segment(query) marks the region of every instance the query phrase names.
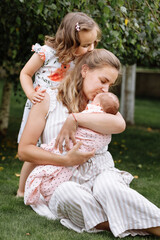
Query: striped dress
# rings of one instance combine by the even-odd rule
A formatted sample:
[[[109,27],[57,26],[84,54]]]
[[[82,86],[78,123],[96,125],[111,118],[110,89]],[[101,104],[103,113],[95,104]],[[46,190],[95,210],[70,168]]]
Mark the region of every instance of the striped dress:
[[[142,229],[160,226],[160,209],[153,204],[136,191],[130,188],[129,185],[133,178],[131,174],[127,172],[119,170],[115,168],[113,159],[106,146],[102,149],[96,152],[95,156],[90,159],[85,163],[74,170],[73,175],[70,181],[62,183],[55,191],[50,200],[48,205],[42,200],[41,205],[31,207],[39,214],[45,216],[51,219],[60,219],[61,224],[62,224],[68,228],[80,233],[85,231],[88,232],[98,232],[95,226],[100,223],[107,221],[109,222],[110,229],[114,236],[122,238],[128,235],[147,235],[147,232],[140,230]],[[42,137],[42,142],[47,143],[47,144],[55,137],[56,137],[68,115],[67,108],[56,100],[56,96],[57,90],[51,90],[47,90],[50,97],[50,105],[45,128]]]

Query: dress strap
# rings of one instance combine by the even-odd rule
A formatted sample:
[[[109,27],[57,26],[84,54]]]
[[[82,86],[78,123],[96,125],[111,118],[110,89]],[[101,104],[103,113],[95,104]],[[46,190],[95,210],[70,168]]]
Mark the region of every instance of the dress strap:
[[[54,111],[55,107],[56,109],[57,99],[58,89],[53,89],[47,88],[46,92],[49,94],[50,100],[49,109],[47,114],[46,117],[47,118],[50,112]]]

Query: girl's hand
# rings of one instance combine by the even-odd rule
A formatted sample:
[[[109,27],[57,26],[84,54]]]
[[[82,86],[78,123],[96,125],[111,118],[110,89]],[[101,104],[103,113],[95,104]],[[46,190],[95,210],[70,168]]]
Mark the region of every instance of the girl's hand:
[[[44,98],[45,95],[44,94],[45,90],[41,91],[43,92],[37,91],[38,92],[34,91],[31,93],[30,94],[28,97],[30,101],[34,104],[41,102]]]
[[[75,134],[77,126],[76,122],[71,114],[70,114],[66,120],[61,130],[56,139],[55,143],[55,147],[56,149],[59,145],[59,150],[62,154],[63,150],[63,146],[62,145],[65,140],[66,149],[67,151],[70,150],[69,140],[71,139],[73,143],[74,146],[76,143]]]
[[[94,150],[90,152],[83,152],[79,151],[79,147],[83,144],[80,142],[79,142],[74,146],[73,147],[70,151],[66,152],[68,153],[64,156],[66,158],[65,163],[66,163],[65,166],[69,166],[80,165],[84,163],[92,157],[94,156],[95,152],[95,150]]]

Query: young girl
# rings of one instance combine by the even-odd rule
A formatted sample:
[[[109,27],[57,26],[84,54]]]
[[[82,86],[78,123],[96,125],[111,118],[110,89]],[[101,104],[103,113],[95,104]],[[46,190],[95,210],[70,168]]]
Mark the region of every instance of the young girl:
[[[72,13],[69,13],[65,16],[56,33],[55,37],[46,36],[45,41],[45,46],[40,46],[39,44],[35,44],[32,49],[35,53],[33,55],[23,68],[20,74],[20,79],[22,87],[28,99],[26,103],[21,126],[18,137],[18,142],[19,142],[29,114],[32,105],[42,101],[44,97],[44,91],[48,88],[57,87],[65,75],[67,71],[71,68],[72,62],[76,57],[84,54],[88,52],[93,50],[100,38],[101,32],[96,22],[85,14],[80,12],[76,12]],[[21,172],[19,187],[17,192],[17,196],[23,196],[25,183],[27,177],[30,172],[34,167],[34,165],[29,163],[24,163]],[[35,80],[33,85],[32,78],[35,73]]]

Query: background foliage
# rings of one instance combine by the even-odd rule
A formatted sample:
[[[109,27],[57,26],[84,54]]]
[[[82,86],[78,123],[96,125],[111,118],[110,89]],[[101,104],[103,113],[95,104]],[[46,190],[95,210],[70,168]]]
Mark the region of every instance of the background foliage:
[[[129,64],[131,65],[138,62],[141,65],[153,65],[160,66],[160,23],[159,18],[160,2],[151,0],[152,1],[142,0],[113,0],[109,1],[105,4],[106,1],[100,0],[102,1],[98,1],[97,20],[101,26],[103,31],[103,40],[102,38],[103,47],[109,49],[116,54],[124,65]],[[99,16],[101,16],[99,20]]]
[[[9,80],[14,81],[19,73],[19,70],[29,57],[30,53],[31,45],[36,42],[43,43],[43,37],[47,34],[54,35],[62,19],[67,12],[76,11],[82,11],[94,18],[101,27],[102,31],[102,41],[100,46],[109,49],[117,55],[124,64],[132,64],[137,62],[137,61],[146,65],[151,64],[158,66],[160,66],[160,24],[159,20],[160,6],[160,0],[91,0],[72,0],[68,1],[60,0],[2,0],[0,8],[1,23],[0,28],[1,33],[0,44],[0,56],[1,54],[0,64],[6,71]]]
[[[19,80],[19,72],[31,55],[31,45],[37,42],[43,44],[45,34],[46,35],[54,35],[62,19],[68,12],[75,11],[82,11],[93,17],[102,29],[102,40],[99,47],[103,47],[108,49],[118,56],[121,61],[124,65],[131,65],[135,63],[145,66],[149,66],[160,67],[160,22],[159,18],[160,8],[160,0],[69,0],[5,0],[1,0],[0,13],[1,18],[0,27],[0,56],[0,72],[4,79],[3,101],[1,105],[0,114],[7,117],[0,120],[0,133],[6,133],[9,110],[9,100],[7,104],[4,99],[10,99],[10,94],[12,85],[8,82],[14,83],[14,88],[17,89],[17,83]]]

